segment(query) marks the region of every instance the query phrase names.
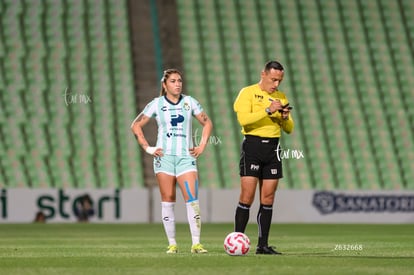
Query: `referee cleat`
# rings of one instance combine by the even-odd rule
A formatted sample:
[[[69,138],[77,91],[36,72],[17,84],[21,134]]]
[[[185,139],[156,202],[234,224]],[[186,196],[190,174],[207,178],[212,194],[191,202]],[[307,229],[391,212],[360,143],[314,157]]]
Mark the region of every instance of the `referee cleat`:
[[[168,249],[166,253],[169,254],[174,254],[178,253],[178,249],[177,245],[170,245],[169,244]]]
[[[192,246],[191,249],[191,253],[200,254],[208,253],[209,252],[205,249],[203,247],[201,244],[196,244]]]
[[[281,255],[282,253],[275,250],[273,249],[276,247],[265,246],[263,247],[257,247],[256,250],[256,254],[260,254],[275,255]]]

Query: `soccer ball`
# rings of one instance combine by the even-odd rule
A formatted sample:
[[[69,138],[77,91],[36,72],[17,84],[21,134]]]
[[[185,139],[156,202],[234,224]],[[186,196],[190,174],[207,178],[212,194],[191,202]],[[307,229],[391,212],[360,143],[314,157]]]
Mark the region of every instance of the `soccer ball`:
[[[227,254],[233,256],[237,256],[246,255],[248,252],[250,248],[250,241],[248,237],[248,236],[243,233],[239,232],[233,232],[229,234],[225,237],[224,244],[224,249]]]

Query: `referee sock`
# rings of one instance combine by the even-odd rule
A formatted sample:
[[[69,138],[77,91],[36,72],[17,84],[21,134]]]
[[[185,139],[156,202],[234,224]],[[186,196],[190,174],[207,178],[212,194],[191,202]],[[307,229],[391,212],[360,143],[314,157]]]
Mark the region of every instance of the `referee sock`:
[[[237,208],[236,207],[235,220],[235,227],[234,231],[236,232],[240,232],[244,233],[249,219],[250,207],[250,205],[239,202]]]
[[[258,213],[257,217],[258,229],[259,233],[258,244],[259,247],[267,247],[268,245],[268,238],[272,219],[273,207],[273,205],[265,205],[261,204]]]
[[[175,219],[174,208],[175,202],[161,202],[162,220],[167,238],[169,243],[169,245],[176,245],[176,238]]]

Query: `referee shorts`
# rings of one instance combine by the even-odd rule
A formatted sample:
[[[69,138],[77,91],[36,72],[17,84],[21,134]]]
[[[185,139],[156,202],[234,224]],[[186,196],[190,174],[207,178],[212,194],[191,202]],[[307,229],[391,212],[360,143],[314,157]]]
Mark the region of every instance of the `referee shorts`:
[[[282,160],[278,156],[278,150],[280,149],[279,142],[279,138],[262,138],[262,137],[246,135],[242,144],[240,162],[240,176],[252,176],[261,179],[278,179],[283,177],[282,164]]]

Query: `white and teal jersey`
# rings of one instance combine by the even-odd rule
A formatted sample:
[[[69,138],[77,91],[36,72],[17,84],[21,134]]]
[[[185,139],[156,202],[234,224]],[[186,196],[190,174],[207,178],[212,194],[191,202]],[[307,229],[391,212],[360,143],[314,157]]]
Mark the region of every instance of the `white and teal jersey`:
[[[193,148],[192,131],[192,116],[200,114],[203,110],[199,102],[191,96],[182,95],[178,103],[175,104],[168,100],[165,96],[157,97],[147,104],[142,113],[147,116],[155,118],[158,126],[158,134],[156,147],[162,148],[164,154],[182,156],[190,155],[189,148]]]

